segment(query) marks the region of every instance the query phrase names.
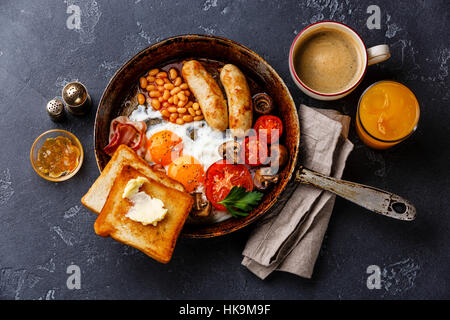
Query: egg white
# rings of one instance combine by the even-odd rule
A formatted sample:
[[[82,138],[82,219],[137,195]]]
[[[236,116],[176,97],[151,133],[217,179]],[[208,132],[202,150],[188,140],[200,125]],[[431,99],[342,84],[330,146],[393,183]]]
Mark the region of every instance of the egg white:
[[[135,121],[144,121],[150,119],[162,119],[162,116],[160,112],[151,108],[147,108],[146,106],[142,105],[138,105],[137,109],[133,111],[131,115],[129,117],[130,120]]]

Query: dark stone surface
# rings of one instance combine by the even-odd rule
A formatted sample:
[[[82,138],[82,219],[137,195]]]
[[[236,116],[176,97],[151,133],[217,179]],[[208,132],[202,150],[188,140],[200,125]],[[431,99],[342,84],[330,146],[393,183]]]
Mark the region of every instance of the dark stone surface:
[[[448,1],[262,1],[115,1],[87,0],[47,1],[3,0],[0,5],[0,129],[2,148],[0,155],[0,299],[87,299],[102,298],[173,299],[182,298],[253,299],[399,299],[450,298],[450,265],[449,164],[450,152],[448,137],[450,133],[449,82],[449,6]],[[343,178],[389,190],[411,200],[418,208],[418,219],[410,223],[395,221],[369,212],[341,199],[336,200],[334,212],[312,279],[308,281],[286,273],[275,273],[262,282],[240,264],[242,251],[251,227],[227,236],[204,240],[180,239],[172,261],[167,265],[158,264],[136,250],[95,235],[93,229],[94,215],[80,205],[80,199],[98,175],[93,150],[93,127],[96,105],[109,79],[119,66],[143,48],[169,36],[188,33],[213,34],[230,38],[247,46],[265,58],[283,77],[297,103],[337,109],[354,117],[357,100],[365,87],[377,80],[394,79],[404,83],[415,92],[421,104],[421,116],[419,128],[412,138],[396,147],[382,152],[370,150],[359,141],[352,125],[350,138],[355,145]],[[348,24],[360,33],[368,46],[387,42],[391,47],[393,57],[387,62],[370,68],[364,81],[357,90],[344,99],[333,102],[318,102],[301,94],[289,76],[287,57],[291,41],[302,28],[313,22],[324,19],[335,20]],[[29,162],[29,150],[33,141],[41,132],[52,128],[62,128],[75,133],[84,145],[86,156],[82,169],[73,179],[63,183],[49,183],[34,173]],[[52,123],[45,112],[45,102],[60,94],[64,83],[77,79],[86,85],[94,101],[94,109],[85,117],[72,117],[62,124]],[[366,268],[373,264],[380,266],[383,273],[382,290],[368,290]],[[71,263],[80,266],[82,273],[81,290],[68,290],[66,269]],[[370,30],[366,27],[367,7],[375,3],[381,8],[381,30]],[[67,7],[73,4],[81,7],[81,30],[71,30],[66,27]]]

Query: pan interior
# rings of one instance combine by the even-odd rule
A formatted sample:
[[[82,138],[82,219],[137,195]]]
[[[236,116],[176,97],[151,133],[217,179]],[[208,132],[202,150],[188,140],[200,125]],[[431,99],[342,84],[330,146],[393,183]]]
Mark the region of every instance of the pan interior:
[[[188,59],[196,59],[206,63],[208,70],[214,74],[214,70],[226,63],[235,64],[248,78],[252,93],[264,91],[269,94],[274,101],[277,110],[276,114],[282,119],[285,133],[281,142],[287,147],[290,157],[289,162],[280,174],[280,182],[269,192],[264,196],[259,206],[252,211],[247,217],[236,219],[232,218],[225,221],[209,225],[201,224],[186,224],[181,235],[188,237],[197,238],[211,237],[226,234],[244,227],[262,215],[270,211],[277,202],[284,202],[283,192],[287,188],[296,166],[298,153],[300,131],[296,107],[288,90],[283,81],[272,67],[255,53],[243,46],[228,39],[212,36],[185,35],[167,39],[145,49],[132,58],[119,69],[110,81],[102,96],[97,111],[94,132],[94,142],[96,159],[99,169],[103,170],[109,160],[109,156],[103,152],[103,147],[108,144],[109,128],[111,120],[120,115],[129,115],[138,103],[132,103],[137,92],[137,85],[139,77],[152,68],[163,66],[173,62],[181,62]]]

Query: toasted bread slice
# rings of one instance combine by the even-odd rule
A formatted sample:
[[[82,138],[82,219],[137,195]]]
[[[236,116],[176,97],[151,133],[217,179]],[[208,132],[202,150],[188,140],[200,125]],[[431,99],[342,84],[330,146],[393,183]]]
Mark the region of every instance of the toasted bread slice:
[[[156,181],[127,165],[123,167],[120,173],[115,180],[104,206],[94,225],[95,232],[101,236],[110,236],[118,241],[136,248],[140,250],[149,256],[162,263],[166,263],[170,261],[179,234],[188,216],[193,204],[193,199],[188,193],[179,191],[168,187]],[[152,225],[144,225],[139,222],[130,219],[125,215],[132,206],[132,202],[122,197],[124,189],[130,179],[134,179],[140,177],[145,177],[150,181],[143,184],[140,190],[146,193],[150,196],[161,200],[167,210],[166,216],[154,226]]]
[[[181,191],[185,191],[183,185],[172,179],[162,172],[157,171],[152,169],[150,165],[143,159],[137,155],[135,151],[125,145],[120,145],[100,175],[85,195],[81,199],[82,204],[97,214],[101,211],[109,194],[115,179],[124,166],[128,165],[143,173],[144,175],[161,183],[167,186]]]

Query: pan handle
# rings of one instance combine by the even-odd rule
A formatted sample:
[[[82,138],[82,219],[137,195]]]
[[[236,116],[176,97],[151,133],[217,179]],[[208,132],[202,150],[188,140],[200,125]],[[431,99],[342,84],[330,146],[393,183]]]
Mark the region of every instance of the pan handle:
[[[301,167],[296,174],[295,180],[301,183],[308,184],[333,193],[365,208],[374,212],[393,218],[406,221],[411,221],[415,219],[416,215],[416,209],[410,202],[392,193],[361,184],[346,181],[327,176],[305,168]]]

